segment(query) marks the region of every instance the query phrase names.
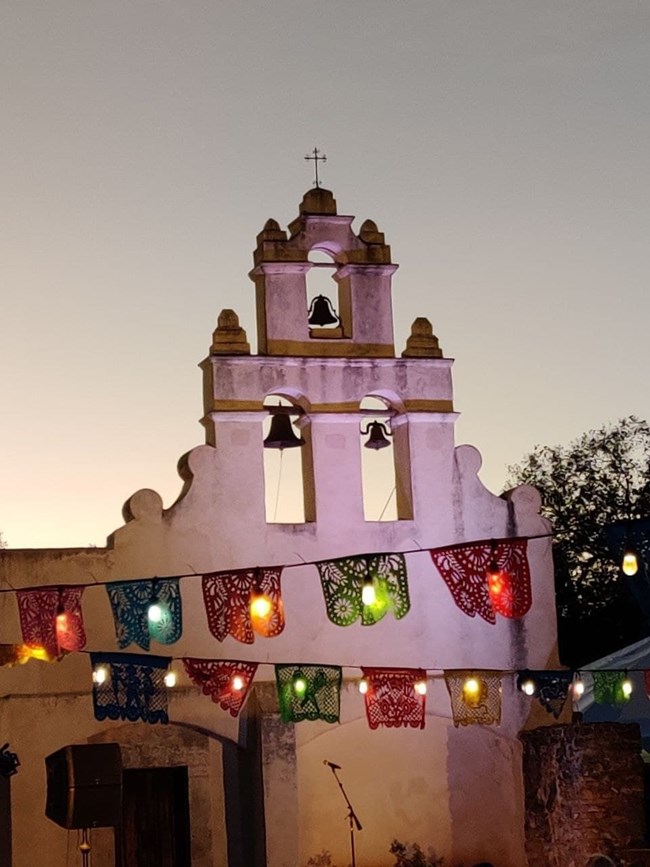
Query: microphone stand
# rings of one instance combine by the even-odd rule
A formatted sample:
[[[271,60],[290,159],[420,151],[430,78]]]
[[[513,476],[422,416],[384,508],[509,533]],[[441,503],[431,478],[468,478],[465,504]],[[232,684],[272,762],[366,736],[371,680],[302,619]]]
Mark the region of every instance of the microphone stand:
[[[355,849],[354,830],[361,831],[362,827],[351,803],[345,791],[344,787],[337,774],[337,769],[331,763],[327,763],[331,770],[334,776],[344,798],[348,808],[347,818],[349,823],[351,854],[351,867],[356,867]]]
[[[90,830],[84,827],[81,831],[81,836],[79,844],[79,848],[82,858],[82,867],[89,867],[91,847],[90,842]]]

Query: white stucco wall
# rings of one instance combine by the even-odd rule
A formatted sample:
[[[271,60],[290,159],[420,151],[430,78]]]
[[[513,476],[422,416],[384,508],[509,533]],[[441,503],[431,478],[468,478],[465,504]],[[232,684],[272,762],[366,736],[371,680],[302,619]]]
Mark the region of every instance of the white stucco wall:
[[[208,632],[199,576],[181,581],[184,629],[182,639],[172,647],[152,645],[152,654],[259,661],[256,690],[260,703],[268,867],[297,867],[327,849],[338,867],[348,863],[349,845],[345,806],[323,758],[341,764],[346,787],[364,826],[357,843],[358,867],[388,867],[394,862],[387,849],[394,838],[433,848],[451,864],[487,858],[500,867],[524,866],[520,754],[517,734],[529,715],[529,703],[504,680],[502,724],[493,728],[453,729],[447,692],[439,675],[443,668],[507,669],[557,667],[554,593],[550,538],[529,541],[533,604],[525,619],[489,624],[460,612],[425,549],[475,540],[548,534],[548,523],[539,516],[539,496],[525,487],[502,499],[488,492],[479,480],[480,456],[471,446],[455,447],[450,359],[228,357],[215,355],[205,362],[208,445],[200,445],[181,460],[183,485],[179,500],[166,510],[154,491],[139,491],[128,500],[128,521],[113,533],[106,548],[59,551],[6,551],[0,554],[0,587],[98,582],[85,590],[83,607],[89,650],[117,650],[104,582],[285,564],[282,585],[287,627],[280,636],[243,645],[230,638],[219,644]],[[35,662],[0,672],[0,733],[20,756],[22,767],[13,781],[14,867],[26,866],[64,864],[66,834],[43,817],[46,755],[67,744],[112,736],[128,745],[122,726],[96,722],[92,716],[90,665],[86,656],[72,656],[53,666]],[[305,411],[313,457],[316,521],[299,525],[266,524],[262,435],[265,396],[287,392]],[[339,627],[329,622],[314,561],[365,553],[398,551],[406,553],[411,610],[400,622],[389,615],[373,627]],[[366,522],[362,512],[358,405],[366,395],[379,393],[391,399],[408,434],[413,519],[390,522]],[[211,852],[195,862],[202,867],[226,865],[219,738],[238,741],[238,724],[180,676],[180,690],[171,697],[170,720],[197,733],[210,805],[196,806],[210,832]],[[356,684],[354,666],[422,667],[439,673],[430,683],[425,730],[369,730]],[[272,684],[275,662],[316,662],[345,666],[341,724],[301,723],[294,727],[279,723]],[[20,642],[19,622],[13,593],[0,594],[0,642]],[[162,756],[169,755],[154,726],[142,735],[161,744]],[[310,222],[309,243],[318,235]]]

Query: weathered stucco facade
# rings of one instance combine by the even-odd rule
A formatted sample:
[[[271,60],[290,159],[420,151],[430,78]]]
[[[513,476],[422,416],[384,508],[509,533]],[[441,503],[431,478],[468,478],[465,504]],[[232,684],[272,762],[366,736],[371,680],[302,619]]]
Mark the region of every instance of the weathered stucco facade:
[[[500,498],[488,492],[479,480],[480,456],[472,446],[455,446],[451,360],[443,357],[426,321],[417,320],[406,352],[397,358],[393,345],[390,250],[376,226],[368,220],[355,235],[351,217],[338,215],[332,194],[320,188],[307,193],[288,235],[270,220],[259,235],[252,274],[256,289],[258,354],[253,356],[233,314],[222,313],[209,357],[203,362],[206,441],[179,461],[183,485],[179,499],[167,510],[154,490],[133,493],[125,507],[126,523],[110,536],[106,549],[7,550],[0,557],[1,588],[97,582],[85,590],[83,607],[89,650],[116,650],[114,626],[103,582],[281,564],[286,566],[281,582],[287,626],[279,636],[244,645],[231,638],[217,643],[207,628],[199,577],[182,580],[183,636],[173,647],[151,646],[154,654],[260,661],[252,694],[240,719],[231,718],[184,678],[169,694],[170,726],[99,723],[93,717],[89,657],[74,653],[54,664],[35,663],[0,670],[0,734],[21,757],[20,772],[12,779],[13,867],[66,864],[67,834],[44,817],[45,756],[68,743],[120,742],[127,767],[188,766],[193,866],[214,867],[268,863],[269,867],[297,867],[327,849],[338,867],[350,863],[345,806],[323,759],[337,762],[364,829],[357,836],[358,867],[388,867],[393,838],[436,850],[450,867],[489,859],[497,867],[525,865],[520,729],[529,723],[530,702],[504,677],[501,725],[454,728],[442,669],[508,669],[557,667],[554,593],[550,538],[529,541],[533,604],[525,618],[489,624],[459,611],[426,550],[472,540],[548,534],[536,491],[522,487]],[[369,552],[406,552],[411,608],[402,621],[389,616],[370,628],[355,624],[344,629],[328,621],[314,561]],[[263,430],[270,395],[286,399],[299,411],[305,521],[295,525],[266,521]],[[360,665],[426,668],[430,671],[425,729],[369,729],[357,685]],[[274,684],[274,662],[314,662],[345,666],[340,724],[280,722]],[[389,412],[395,459],[397,519],[371,521],[364,518],[359,431],[362,399],[380,397]],[[314,249],[331,255],[338,294],[339,325],[329,330],[309,326],[305,282]],[[0,597],[0,642],[21,641],[15,596],[9,592]],[[112,833],[106,830],[94,833],[94,867],[114,864]]]

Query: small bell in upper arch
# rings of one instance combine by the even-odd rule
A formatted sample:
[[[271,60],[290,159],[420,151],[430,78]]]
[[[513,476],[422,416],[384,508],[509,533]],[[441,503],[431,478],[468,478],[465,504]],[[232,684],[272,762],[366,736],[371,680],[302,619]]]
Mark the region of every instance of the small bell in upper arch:
[[[339,318],[334,312],[330,299],[323,295],[318,295],[312,300],[308,314],[308,324],[311,326],[317,326],[321,327],[329,325],[334,325],[339,323]]]
[[[368,425],[365,431],[361,431],[363,435],[369,434],[368,440],[364,443],[364,447],[375,450],[378,450],[390,446],[390,442],[386,437],[392,435],[382,423],[378,421],[371,421]]]
[[[301,437],[297,437],[293,431],[290,415],[277,409],[271,409],[272,418],[269,432],[263,443],[264,448],[273,448],[280,449],[298,447],[305,444],[305,440]]]

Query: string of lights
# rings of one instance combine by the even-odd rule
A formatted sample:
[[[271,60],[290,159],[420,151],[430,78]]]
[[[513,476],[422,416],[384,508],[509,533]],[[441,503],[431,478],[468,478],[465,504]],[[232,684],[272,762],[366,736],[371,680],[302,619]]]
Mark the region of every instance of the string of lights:
[[[99,586],[109,583],[113,584],[126,583],[131,584],[149,581],[179,580],[202,577],[206,575],[218,574],[222,572],[249,572],[259,568],[283,570],[308,566],[316,566],[320,563],[330,560],[361,558],[372,558],[386,552],[367,552],[360,554],[348,554],[338,555],[334,558],[320,558],[316,560],[305,560],[284,564],[265,565],[264,567],[240,567],[225,569],[213,569],[172,574],[164,576],[157,575],[130,579],[113,579],[109,581],[99,581],[94,578],[90,581],[84,582],[75,582],[71,584],[58,582],[30,585],[21,588],[9,587],[0,588],[0,594],[42,589],[52,587],[70,587],[85,588]],[[478,545],[490,545],[503,542],[507,543],[515,540],[530,541],[539,539],[552,538],[552,532],[525,536],[492,538],[456,543],[452,546],[420,547],[402,550],[397,552],[404,555],[440,551],[450,547],[460,550]],[[6,549],[0,552],[0,559],[12,549]]]

